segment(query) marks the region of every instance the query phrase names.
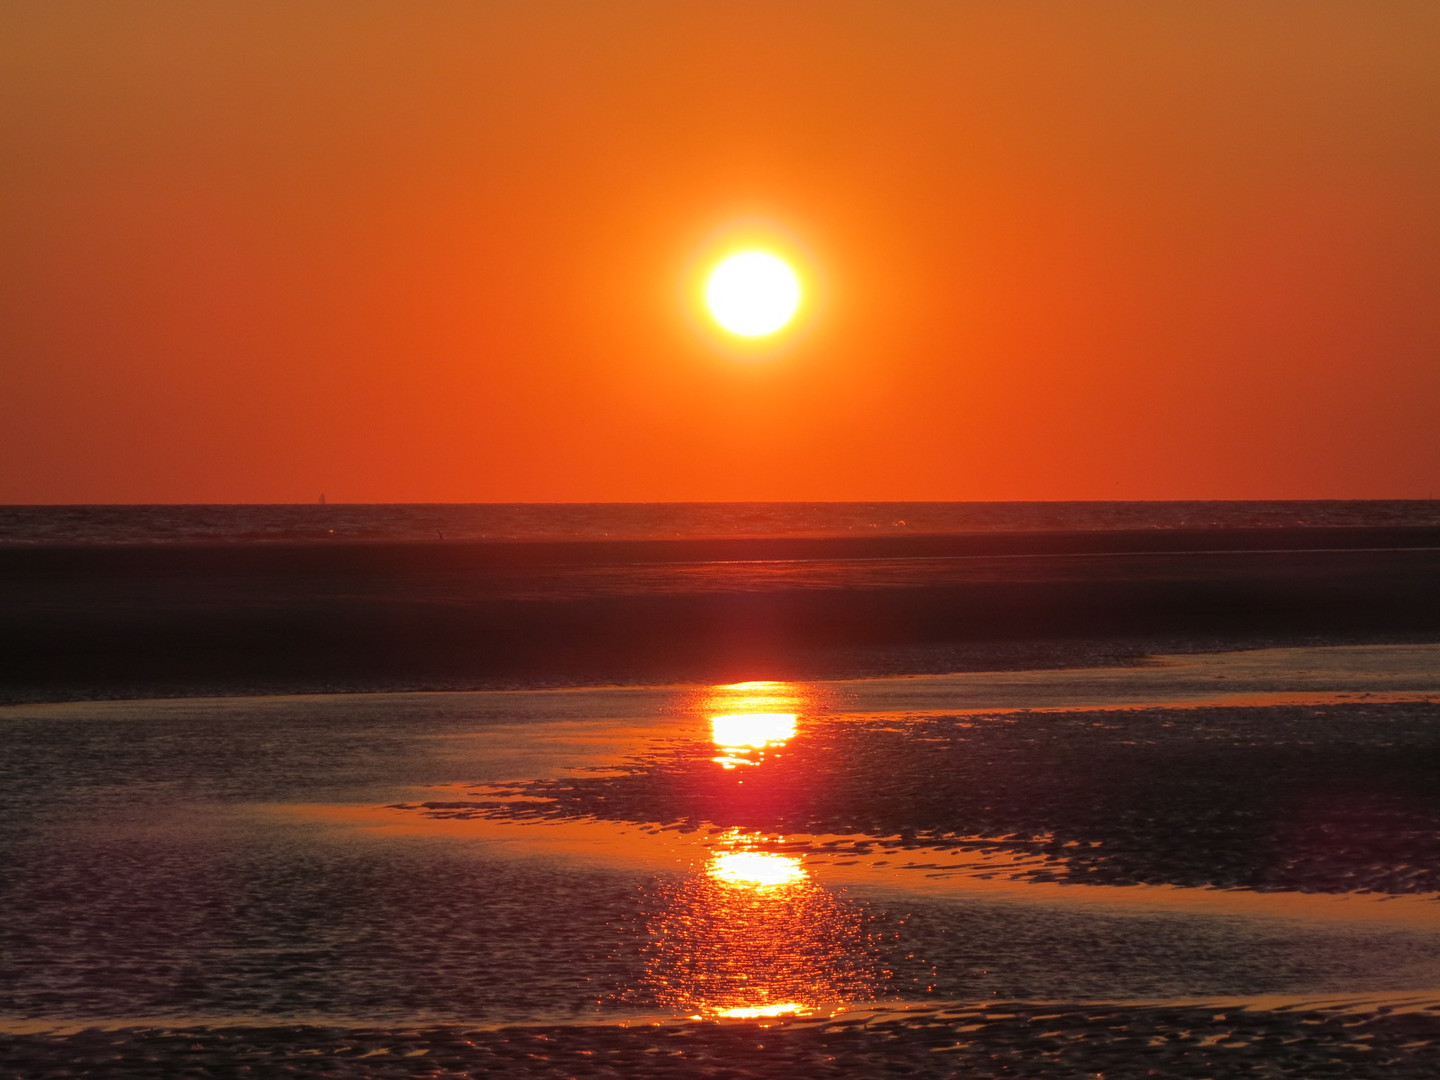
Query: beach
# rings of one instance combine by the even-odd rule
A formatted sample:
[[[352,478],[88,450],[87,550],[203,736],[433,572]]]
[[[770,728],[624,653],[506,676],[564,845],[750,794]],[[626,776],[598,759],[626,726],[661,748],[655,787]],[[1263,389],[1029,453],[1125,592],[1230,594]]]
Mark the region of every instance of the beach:
[[[1414,531],[1233,533],[611,545],[190,546],[0,549],[7,643],[0,785],[0,1077],[286,1076],[360,1077],[1188,1076],[1429,1077],[1440,1040],[1440,654],[1434,538]]]

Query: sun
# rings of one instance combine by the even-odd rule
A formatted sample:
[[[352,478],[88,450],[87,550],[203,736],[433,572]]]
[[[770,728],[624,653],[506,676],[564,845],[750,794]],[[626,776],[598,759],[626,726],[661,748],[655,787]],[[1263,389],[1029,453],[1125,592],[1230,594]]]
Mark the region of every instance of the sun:
[[[710,272],[705,289],[706,305],[712,316],[724,329],[735,335],[748,338],[764,337],[780,330],[792,320],[800,304],[802,293],[799,277],[785,260],[774,254],[761,250],[748,250],[727,256]]]

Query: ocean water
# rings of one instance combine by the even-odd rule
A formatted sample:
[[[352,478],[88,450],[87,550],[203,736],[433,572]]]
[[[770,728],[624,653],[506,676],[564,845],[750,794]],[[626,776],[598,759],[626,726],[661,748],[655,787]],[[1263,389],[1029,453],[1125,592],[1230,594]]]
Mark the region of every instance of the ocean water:
[[[419,504],[299,504],[0,506],[0,544],[125,544],[229,542],[640,540],[644,539],[929,534],[1082,530],[1335,526],[1440,525],[1440,500],[1315,500],[1307,501],[987,502],[843,502]]]

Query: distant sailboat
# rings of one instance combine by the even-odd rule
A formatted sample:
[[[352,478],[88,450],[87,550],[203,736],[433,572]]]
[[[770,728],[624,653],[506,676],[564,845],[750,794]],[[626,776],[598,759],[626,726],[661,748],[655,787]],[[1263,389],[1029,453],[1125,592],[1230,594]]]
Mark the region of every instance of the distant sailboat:
[[[326,498],[323,493],[319,495],[318,501],[318,505],[326,505]]]

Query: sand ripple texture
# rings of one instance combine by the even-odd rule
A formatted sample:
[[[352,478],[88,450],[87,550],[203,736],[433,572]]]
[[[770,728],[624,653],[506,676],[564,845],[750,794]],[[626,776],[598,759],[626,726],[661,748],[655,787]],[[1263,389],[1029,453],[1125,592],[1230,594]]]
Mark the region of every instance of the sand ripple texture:
[[[578,776],[485,789],[523,802],[488,799],[411,805],[433,816],[533,819],[580,817],[688,828],[720,827],[775,834],[864,834],[864,839],[823,845],[824,853],[925,850],[920,870],[961,872],[983,852],[1009,852],[1027,860],[1016,872],[1029,880],[1114,885],[1154,884],[1325,893],[1433,894],[1440,886],[1440,704],[1419,703],[1029,712],[894,719],[867,717],[813,722],[756,770],[716,770],[709,744],[679,739],[632,760],[618,775]]]
[[[752,1078],[775,1077],[1043,1077],[1047,1080],[1254,1077],[1384,1077],[1388,1080],[1433,1079],[1440,1045],[1440,1004],[1395,1007],[1255,1009],[1232,1005],[1135,1006],[1006,1004],[889,1012],[760,1026],[749,1023],[670,1023],[625,1027],[555,1026],[476,1030],[454,1025],[400,1029],[313,1027],[162,1028],[12,1036],[0,1040],[0,1076],[7,1080],[80,1077],[109,1078],[274,1076],[470,1080],[481,1077]]]

